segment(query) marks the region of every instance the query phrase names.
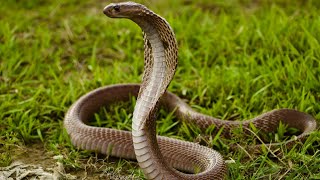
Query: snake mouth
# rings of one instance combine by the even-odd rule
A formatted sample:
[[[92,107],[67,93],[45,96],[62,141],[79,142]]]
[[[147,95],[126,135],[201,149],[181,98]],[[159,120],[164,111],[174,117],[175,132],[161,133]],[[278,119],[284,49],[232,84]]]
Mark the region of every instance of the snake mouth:
[[[111,18],[128,18],[135,14],[137,10],[142,7],[141,5],[133,2],[123,2],[121,3],[112,3],[108,5],[104,8],[103,13],[107,16]]]
[[[112,3],[108,5],[104,8],[103,13],[107,16],[111,18],[127,18],[131,19],[134,17],[140,16],[147,12],[151,11],[149,10],[144,6],[140,4],[133,2],[121,2],[119,3]]]
[[[109,17],[114,18],[118,17],[117,14],[117,12],[121,11],[120,10],[120,6],[116,4],[111,4],[107,6],[106,6],[103,11],[104,14]]]

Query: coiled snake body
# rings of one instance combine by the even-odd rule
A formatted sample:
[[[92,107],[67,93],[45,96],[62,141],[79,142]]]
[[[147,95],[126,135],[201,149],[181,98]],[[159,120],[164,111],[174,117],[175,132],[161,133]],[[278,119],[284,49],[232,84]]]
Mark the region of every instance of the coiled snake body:
[[[104,12],[107,16],[114,18],[126,18],[130,19],[139,25],[144,32],[145,52],[145,69],[141,86],[134,84],[122,84],[103,87],[90,92],[82,97],[74,103],[68,111],[65,117],[64,124],[73,144],[79,148],[96,151],[113,156],[132,159],[137,159],[139,165],[148,179],[223,179],[226,173],[226,166],[221,155],[214,150],[197,144],[160,136],[156,136],[155,123],[155,112],[160,104],[171,111],[175,110],[175,115],[179,118],[194,123],[204,130],[214,123],[217,128],[224,128],[223,132],[227,133],[232,129],[240,125],[244,128],[248,128],[250,123],[254,124],[258,129],[264,132],[274,131],[278,126],[280,120],[287,125],[301,130],[303,132],[297,137],[298,141],[302,139],[316,128],[316,122],[311,116],[298,111],[286,109],[276,110],[263,114],[251,120],[241,121],[224,121],[198,113],[193,110],[177,96],[169,92],[165,91],[174,75],[177,64],[177,56],[178,50],[176,40],[173,31],[165,19],[157,15],[143,5],[131,2],[125,2],[123,3],[111,4],[105,7]],[[93,127],[85,124],[99,108],[108,104],[119,101],[125,101],[129,99],[129,95],[133,95],[138,96],[133,114],[132,133],[125,131],[107,128]],[[195,174],[185,174],[180,171],[193,173],[198,168],[202,172]],[[296,141],[290,140],[284,143],[290,144]]]

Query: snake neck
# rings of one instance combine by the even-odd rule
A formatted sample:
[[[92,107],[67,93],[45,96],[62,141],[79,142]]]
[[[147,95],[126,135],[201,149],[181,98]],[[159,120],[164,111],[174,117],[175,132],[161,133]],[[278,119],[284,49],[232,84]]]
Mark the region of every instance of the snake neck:
[[[174,170],[166,165],[159,149],[156,137],[155,119],[156,119],[155,113],[157,109],[157,104],[161,96],[163,95],[173,76],[177,65],[177,45],[173,31],[167,22],[162,18],[150,11],[148,11],[143,18],[132,18],[132,20],[138,24],[142,29],[144,33],[145,51],[145,69],[141,86],[133,115],[132,129],[133,141],[135,152],[137,160],[145,175],[150,179],[167,177],[174,177]]]
[[[138,99],[146,88],[146,86],[152,84],[161,78],[161,83],[159,84],[158,93],[152,95],[158,98],[164,93],[171,81],[175,73],[178,61],[177,62],[178,49],[176,40],[172,29],[166,20],[154,13],[149,9],[145,9],[144,12],[137,17],[133,17],[132,19],[135,23],[139,25],[144,33],[144,70],[142,83]]]

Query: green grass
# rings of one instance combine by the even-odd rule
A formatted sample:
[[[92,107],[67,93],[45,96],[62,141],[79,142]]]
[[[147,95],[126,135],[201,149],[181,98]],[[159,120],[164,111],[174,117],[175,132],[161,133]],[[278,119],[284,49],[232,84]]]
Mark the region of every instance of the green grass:
[[[101,86],[118,83],[140,83],[143,67],[143,44],[141,32],[138,26],[128,20],[110,19],[102,15],[102,8],[110,2],[73,0],[63,1],[53,1],[33,0],[27,1],[13,0],[0,2],[0,154],[0,166],[6,166],[17,159],[16,152],[24,147],[33,148],[34,143],[53,155],[62,155],[62,159],[51,162],[61,161],[67,172],[82,177],[87,173],[88,178],[102,174],[106,175],[110,171],[125,175],[131,178],[143,178],[143,174],[134,162],[109,158],[105,156],[76,149],[71,143],[63,128],[63,116],[72,103],[83,94]],[[178,1],[153,1],[144,3],[150,8],[168,20],[175,32],[179,46],[179,62],[178,69],[169,90],[186,99],[193,108],[203,113],[219,118],[236,120],[247,119],[276,108],[293,108],[310,114],[320,120],[320,24],[319,1],[287,0],[268,1],[240,0],[224,1],[220,0],[212,1],[206,0],[194,1],[180,0]],[[282,156],[274,157],[267,152],[259,156],[250,156],[245,150],[225,151],[228,144],[217,138],[208,139],[198,135],[198,129],[177,121],[171,114],[161,110],[158,125],[159,134],[197,142],[204,141],[222,153],[225,159],[233,161],[228,166],[228,179],[319,179],[320,175],[319,131],[314,132],[303,146],[291,149],[281,148]],[[123,106],[115,105],[112,115],[108,114],[106,119],[116,118],[115,122],[105,123],[115,128],[131,129],[129,122],[132,111],[124,111]],[[98,125],[103,123],[97,120]]]

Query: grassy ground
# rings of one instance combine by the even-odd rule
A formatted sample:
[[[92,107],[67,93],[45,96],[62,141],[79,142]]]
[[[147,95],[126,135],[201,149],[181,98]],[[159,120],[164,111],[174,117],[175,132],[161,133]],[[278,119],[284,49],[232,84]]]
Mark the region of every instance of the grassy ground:
[[[143,43],[140,29],[133,23],[126,20],[109,19],[102,14],[102,8],[110,2],[76,0],[56,1],[33,0],[27,1],[14,0],[0,2],[0,164],[5,167],[15,160],[21,160],[27,163],[37,163],[46,168],[52,166],[58,161],[63,164],[66,172],[86,179],[113,178],[121,174],[128,178],[144,178],[135,162],[110,158],[95,153],[78,150],[72,146],[63,128],[63,117],[69,106],[79,97],[89,91],[104,85],[119,83],[140,82],[143,69]],[[217,117],[227,119],[246,119],[276,108],[293,108],[310,114],[320,120],[320,24],[319,1],[287,0],[269,1],[263,0],[201,1],[147,1],[146,5],[167,19],[175,31],[179,45],[179,64],[177,72],[169,90],[188,100],[189,104],[199,111]],[[235,160],[228,165],[228,179],[320,179],[320,158],[319,143],[320,132],[316,131],[303,146],[290,150],[280,149],[285,155],[276,158],[267,153],[258,156],[248,157],[245,151],[225,151],[223,147],[213,144],[209,145],[220,151],[226,160]],[[198,142],[199,137],[182,123],[177,123],[172,127],[167,123],[158,123],[160,134]],[[131,126],[120,122],[130,119],[132,111],[124,112],[123,106],[116,105],[112,117],[117,119],[114,127],[126,128]],[[175,121],[174,117],[162,111],[159,119],[165,122]],[[128,109],[133,109],[131,104]]]

